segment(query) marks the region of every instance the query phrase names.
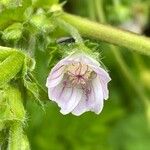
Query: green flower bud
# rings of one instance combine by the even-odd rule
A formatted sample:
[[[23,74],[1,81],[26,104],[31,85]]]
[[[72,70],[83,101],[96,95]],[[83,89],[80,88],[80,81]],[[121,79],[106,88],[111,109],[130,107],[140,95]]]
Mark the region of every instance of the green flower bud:
[[[48,32],[48,33],[54,29],[54,27],[49,19],[43,14],[36,14],[38,15],[34,15],[31,19],[30,22],[33,26],[37,28],[37,30],[41,32],[42,31],[46,33]]]

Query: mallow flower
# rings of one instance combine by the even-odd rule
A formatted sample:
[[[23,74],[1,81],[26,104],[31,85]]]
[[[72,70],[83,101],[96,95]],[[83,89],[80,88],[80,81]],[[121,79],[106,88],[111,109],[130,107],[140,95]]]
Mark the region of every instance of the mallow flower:
[[[47,79],[47,81],[46,85],[48,89],[48,91],[49,99],[56,102],[61,109],[60,112],[65,115],[66,114],[71,113],[77,116],[81,115],[82,114],[87,111],[91,111],[96,113],[97,114],[98,114],[102,111],[104,103],[105,102],[103,101],[108,99],[109,90],[108,92],[108,83],[111,79],[106,71],[101,67],[100,63],[88,55],[84,53],[74,53],[63,59],[56,64],[52,69]]]

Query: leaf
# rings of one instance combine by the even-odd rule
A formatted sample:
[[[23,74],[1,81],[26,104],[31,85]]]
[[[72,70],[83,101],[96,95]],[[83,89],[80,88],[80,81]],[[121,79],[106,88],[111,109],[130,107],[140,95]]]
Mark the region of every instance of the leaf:
[[[22,6],[15,8],[4,9],[3,11],[0,11],[0,30],[4,29],[9,25],[15,22],[23,22],[25,18],[24,13],[27,7],[29,7],[31,4],[31,0],[23,0],[22,2]]]
[[[7,40],[19,40],[21,38],[22,34],[23,27],[21,23],[15,23],[6,28],[3,32],[2,39]]]
[[[43,108],[44,108],[42,100],[43,101],[44,101],[48,99],[47,97],[47,93],[38,82],[34,77],[31,72],[32,71],[34,70],[35,65],[35,61],[33,59],[26,57],[25,58],[24,63],[22,71],[22,75],[24,86],[26,87],[27,91],[29,91],[34,97],[37,101],[42,107]]]
[[[29,92],[34,96],[37,101],[42,107],[43,111],[44,109],[44,103],[42,103],[48,99],[47,94],[47,93],[39,84],[35,79],[36,78],[32,78],[34,77],[30,74],[30,76],[28,75],[23,79],[24,83],[24,85]]]
[[[2,62],[0,64],[0,86],[2,86],[2,85],[7,83],[17,75],[17,73],[19,73],[22,68],[22,67],[24,60],[24,54],[18,51],[14,51],[14,52]]]

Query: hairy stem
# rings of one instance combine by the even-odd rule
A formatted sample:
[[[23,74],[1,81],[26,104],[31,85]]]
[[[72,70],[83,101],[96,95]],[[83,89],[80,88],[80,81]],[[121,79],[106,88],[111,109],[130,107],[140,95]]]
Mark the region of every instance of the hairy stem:
[[[26,114],[23,103],[23,100],[22,95],[19,89],[17,84],[9,84],[9,86],[6,90],[6,95],[7,103],[9,104],[11,115],[10,113],[11,121],[10,125],[9,134],[8,145],[7,150],[28,150],[30,149],[28,141],[26,135],[24,135],[24,133],[23,129],[25,124]]]
[[[133,50],[141,53],[146,55],[150,55],[150,39],[146,37],[129,32],[112,27],[107,25],[101,24],[96,23],[80,17],[66,13],[64,12],[60,17],[70,24],[77,28],[80,33],[84,36],[100,40],[110,43],[120,46],[123,46],[131,50]]]
[[[21,141],[23,136],[23,132],[22,125],[20,122],[14,122],[13,124],[12,122],[9,133],[9,137],[8,150],[20,150],[21,148]]]
[[[22,125],[20,122],[16,122],[12,123],[12,124],[10,128],[9,135],[9,141],[7,150],[30,150],[30,146],[26,135],[24,135]]]

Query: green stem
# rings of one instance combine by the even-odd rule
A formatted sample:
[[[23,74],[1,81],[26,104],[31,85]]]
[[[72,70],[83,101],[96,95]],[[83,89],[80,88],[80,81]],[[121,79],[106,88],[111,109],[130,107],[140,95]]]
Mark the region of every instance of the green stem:
[[[82,43],[83,42],[81,37],[79,33],[78,34],[78,30],[71,25],[65,22],[64,20],[60,19],[55,19],[55,20],[59,26],[61,28],[65,30],[69,33],[70,33],[72,37],[76,40],[77,43]]]
[[[133,50],[141,53],[146,55],[150,55],[150,39],[146,37],[140,35],[134,34],[130,32],[124,31],[110,26],[102,24],[99,24],[77,16],[69,14],[64,12],[60,17],[70,24],[77,28],[80,33],[84,36],[100,40],[110,43],[120,46],[123,46],[131,50]]]
[[[24,135],[22,125],[20,122],[16,122],[12,123],[12,124],[10,128],[9,135],[9,141],[8,145],[7,150],[30,150],[30,147],[29,142],[26,135]]]
[[[13,124],[12,122],[9,133],[9,137],[8,150],[20,150],[21,148],[21,141],[23,137],[23,134],[22,123],[18,122],[14,122]]]
[[[28,141],[26,135],[24,135],[24,133],[23,129],[26,119],[26,113],[24,109],[23,102],[22,94],[21,93],[19,89],[17,84],[10,84],[8,88],[6,90],[6,99],[8,104],[10,108],[10,114],[11,122],[9,126],[10,126],[9,133],[8,145],[7,150],[28,150],[30,149]]]

